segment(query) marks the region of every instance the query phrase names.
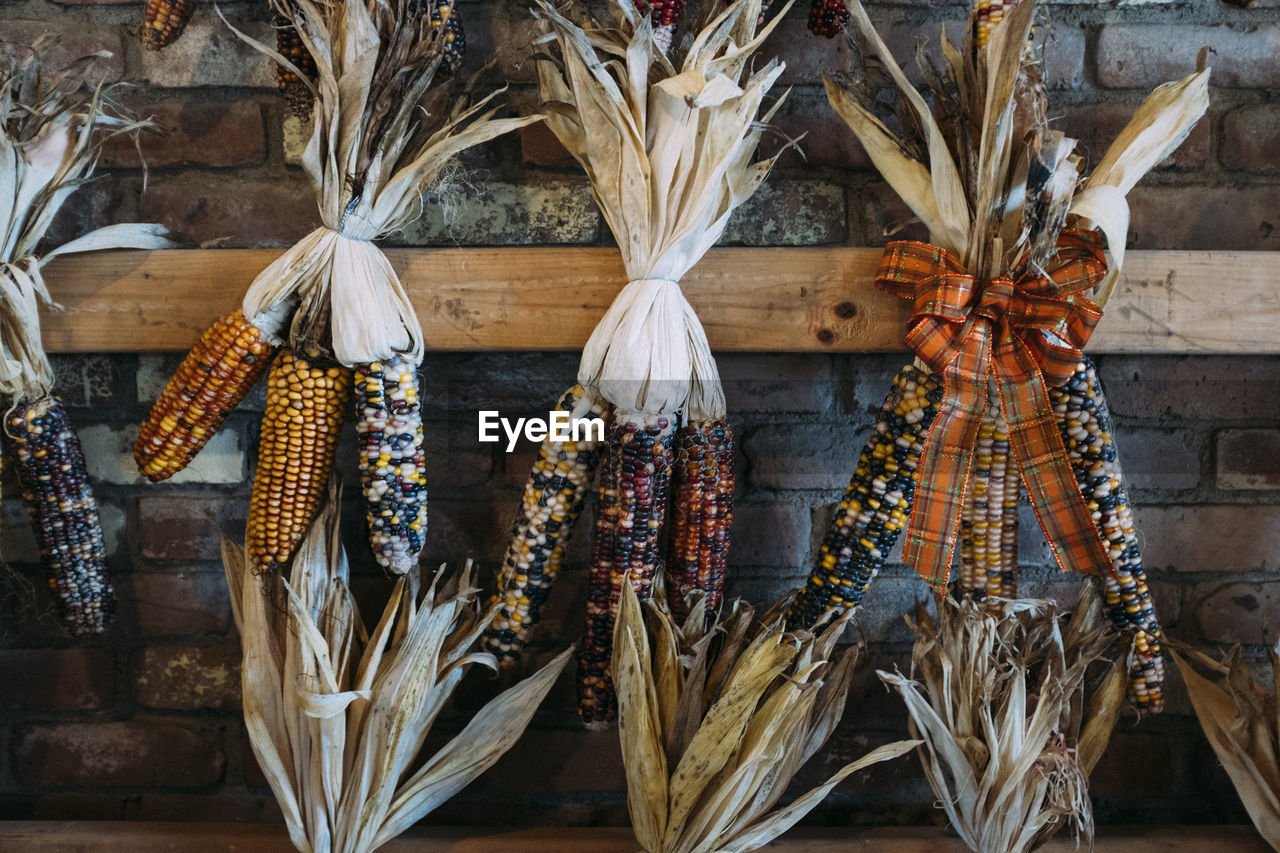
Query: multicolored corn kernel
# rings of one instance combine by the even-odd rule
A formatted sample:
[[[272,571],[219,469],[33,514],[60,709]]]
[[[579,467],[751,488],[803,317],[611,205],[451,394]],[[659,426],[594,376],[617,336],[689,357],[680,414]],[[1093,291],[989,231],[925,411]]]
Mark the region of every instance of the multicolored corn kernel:
[[[283,15],[276,15],[273,20],[276,35],[277,51],[312,81],[317,77],[317,71],[314,60],[291,21]],[[313,100],[311,91],[298,75],[284,66],[277,64],[276,69],[277,83],[291,113],[297,117],[305,119],[310,117]]]
[[[832,38],[843,31],[848,22],[850,14],[843,0],[812,0],[808,18],[808,28],[816,35]]]
[[[358,457],[371,548],[378,563],[396,574],[404,574],[416,565],[425,540],[427,525],[426,461],[423,446],[423,430],[416,367],[404,359],[396,358],[381,362],[357,364],[354,369]]]
[[[986,45],[994,28],[1002,21],[1006,11],[1017,5],[1018,0],[975,0],[972,19],[976,44],[981,48]]]
[[[96,501],[91,489],[81,446],[64,406],[57,397],[49,397],[30,404],[18,404],[4,418],[4,439],[17,473],[29,519],[41,551],[43,563],[50,574],[50,585],[61,605],[64,621],[72,635],[82,635],[103,632],[114,610],[113,588],[107,575],[106,550]]]
[[[261,331],[236,310],[216,321],[204,334],[180,365],[153,406],[146,422],[142,424],[134,449],[134,457],[140,472],[152,482],[165,480],[184,469],[217,431],[226,417],[239,403],[270,363],[275,346],[263,339]]]
[[[504,666],[518,661],[554,585],[600,459],[603,444],[588,432],[582,432],[577,440],[557,441],[550,436],[543,441],[523,491],[521,504],[513,523],[511,537],[502,565],[499,592],[493,601],[500,606],[484,638],[486,650],[495,655]],[[576,385],[562,396],[554,411],[573,413],[588,392]],[[608,418],[608,404],[593,393],[589,412],[583,417]]]
[[[195,9],[196,0],[146,0],[143,22],[139,32],[144,47],[151,50],[157,50],[165,47],[177,40],[185,29]]]
[[[817,567],[788,612],[787,621],[791,629],[808,628],[829,612],[840,612],[857,605],[896,542],[909,517],[914,491],[914,475],[923,449],[921,439],[933,421],[943,393],[942,378],[907,365],[897,375],[820,550]]]
[[[465,33],[455,3],[448,0],[418,0],[423,3],[431,3],[431,21],[433,28],[439,30],[443,28],[442,33],[445,40],[445,54],[440,67],[445,72],[456,73],[465,58],[466,44]]]
[[[1116,629],[1131,637],[1129,694],[1141,714],[1155,714],[1163,709],[1164,665],[1160,647],[1162,634],[1152,603],[1133,521],[1132,507],[1126,490],[1114,440],[1112,420],[1092,362],[1084,358],[1067,382],[1049,391],[1054,410],[1081,494],[1109,551],[1110,563],[1100,575],[1106,612]]]
[[[733,430],[720,419],[682,426],[678,431],[675,464],[675,494],[672,547],[666,573],[670,599],[680,611],[686,594],[694,590],[703,591],[708,609],[718,607],[722,597],[733,516],[736,453]]]
[[[609,671],[614,623],[624,582],[630,583],[642,603],[650,597],[653,578],[659,559],[671,472],[674,464],[675,425],[665,416],[618,415],[610,429],[608,445],[602,467],[588,591],[586,625],[579,658],[579,713],[588,725],[604,725],[616,715],[616,699]]]
[[[989,596],[1006,598],[1015,597],[1017,582],[1017,537],[1020,482],[1016,461],[1010,454],[1007,422],[1000,410],[999,396],[992,387],[979,431],[977,449],[960,525],[959,584],[963,593],[982,599]]]
[[[283,568],[302,539],[324,496],[337,442],[351,397],[352,375],[347,367],[305,358],[285,349],[276,358],[270,371],[266,410],[263,417],[257,468],[252,489],[246,539],[255,574]]]

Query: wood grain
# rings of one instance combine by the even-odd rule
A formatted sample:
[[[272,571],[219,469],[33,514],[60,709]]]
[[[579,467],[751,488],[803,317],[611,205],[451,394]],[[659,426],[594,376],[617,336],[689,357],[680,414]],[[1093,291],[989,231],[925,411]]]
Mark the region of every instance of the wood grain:
[[[0,849],[30,853],[93,853],[124,850],[134,853],[286,853],[293,850],[283,827],[252,824],[198,824],[139,822],[0,822]],[[435,828],[412,831],[379,849],[388,853],[499,853],[634,853],[637,846],[628,828],[550,828],[523,830],[472,828]],[[966,853],[965,844],[937,828],[803,829],[794,829],[765,849],[779,853],[841,853],[864,850],[879,853]],[[1094,849],[1098,853],[1196,853],[1262,853],[1268,849],[1249,826],[1190,827],[1099,827]],[[1049,853],[1067,853],[1076,849],[1067,832],[1039,850]]]
[[[429,348],[438,351],[517,350],[579,350],[624,281],[616,249],[571,248],[403,249],[386,252],[404,280],[420,316]],[[901,350],[908,303],[878,291],[871,282],[881,254],[879,249],[840,248],[760,249],[713,249],[682,284],[716,351],[864,353]],[[216,317],[235,307],[257,273],[279,254],[273,250],[194,250],[153,252],[126,251],[62,257],[50,263],[45,275],[51,291],[67,310],[46,315],[44,345],[53,352],[145,352],[186,350]],[[1090,352],[1201,353],[1280,353],[1280,252],[1159,252],[1129,252],[1123,279],[1089,348]]]

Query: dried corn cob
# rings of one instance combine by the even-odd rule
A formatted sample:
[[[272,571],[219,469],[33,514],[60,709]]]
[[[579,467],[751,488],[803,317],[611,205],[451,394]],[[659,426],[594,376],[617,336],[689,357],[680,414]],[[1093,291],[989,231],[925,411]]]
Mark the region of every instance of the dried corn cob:
[[[218,429],[223,421],[255,383],[270,361],[275,347],[263,339],[261,331],[236,310],[215,322],[186,357],[153,405],[147,421],[141,427],[134,449],[134,457],[141,473],[151,481],[162,481],[184,469]]]
[[[676,495],[674,508],[672,554],[667,570],[667,582],[671,601],[679,610],[687,593],[695,589],[705,592],[707,606],[714,609],[721,602],[733,514],[735,455],[734,433],[721,419],[681,427],[677,434],[677,448],[675,470]]]
[[[1017,5],[1018,0],[975,0],[974,7],[975,13],[972,19],[973,23],[975,41],[979,47],[986,45],[994,28],[1001,22],[1006,11]]]
[[[443,25],[443,36],[445,40],[445,56],[441,63],[441,70],[454,74],[461,65],[465,55],[466,44],[465,34],[455,4],[447,0],[420,0],[420,2],[432,2],[431,20],[433,28],[440,29]]]
[[[1068,381],[1050,392],[1060,430],[1081,492],[1108,547],[1111,561],[1101,579],[1108,616],[1119,631],[1132,636],[1133,647],[1130,658],[1130,696],[1143,715],[1162,711],[1163,661],[1160,648],[1162,633],[1153,607],[1134,527],[1131,505],[1123,481],[1113,436],[1111,417],[1093,365],[1086,357]]]
[[[811,6],[808,18],[808,27],[813,34],[832,38],[841,32],[849,21],[849,11],[842,0],[812,0]]]
[[[312,81],[316,78],[317,70],[313,59],[291,21],[282,15],[276,15],[272,22],[276,32],[277,51]],[[311,91],[295,72],[277,64],[276,69],[277,83],[291,113],[301,119],[310,117],[313,98]]]
[[[666,416],[653,416],[646,421],[640,416],[617,416],[611,429],[601,477],[588,592],[586,624],[579,661],[579,713],[589,725],[602,725],[612,718],[617,708],[609,670],[613,628],[623,584],[629,582],[641,601],[648,600],[658,562],[670,475],[674,460],[674,426]]]
[[[1010,455],[1007,422],[1001,413],[998,393],[993,386],[989,391],[988,404],[980,427],[970,487],[966,495],[960,529],[960,589],[979,600],[988,596],[1011,597],[1016,596],[1018,503],[1020,484],[1016,460]]]
[[[587,438],[558,442],[549,436],[543,441],[524,490],[521,506],[512,527],[511,539],[503,561],[499,592],[493,601],[501,604],[485,636],[486,650],[495,655],[503,665],[509,665],[519,658],[554,584],[600,458],[600,442]],[[580,386],[575,386],[563,395],[555,410],[572,413],[587,392]],[[588,417],[607,417],[607,404],[595,395]]]
[[[304,535],[324,495],[336,447],[351,394],[351,371],[344,367],[310,360],[285,349],[276,358],[270,371],[267,407],[263,418],[258,461],[251,496],[246,538],[255,574],[276,569],[286,564]]]
[[[50,573],[50,585],[61,604],[66,625],[75,636],[104,631],[114,609],[112,587],[106,572],[106,550],[96,501],[91,490],[81,445],[63,405],[58,397],[48,397],[34,403],[16,405],[4,419],[4,437],[13,458],[32,527],[41,550],[43,562]]]
[[[394,358],[387,361],[356,365],[354,370],[359,464],[371,547],[378,564],[402,575],[415,565],[424,543],[427,525],[426,463],[423,448],[423,434],[416,368],[404,359]]]
[[[818,566],[790,609],[786,620],[791,628],[809,628],[828,612],[841,611],[857,605],[896,542],[909,516],[914,489],[914,474],[922,451],[921,438],[933,421],[943,391],[941,377],[907,365],[897,375],[820,550]]]
[[[196,0],[147,0],[144,13],[144,20],[139,33],[144,47],[151,50],[157,50],[167,46],[179,38],[187,25],[194,11]]]

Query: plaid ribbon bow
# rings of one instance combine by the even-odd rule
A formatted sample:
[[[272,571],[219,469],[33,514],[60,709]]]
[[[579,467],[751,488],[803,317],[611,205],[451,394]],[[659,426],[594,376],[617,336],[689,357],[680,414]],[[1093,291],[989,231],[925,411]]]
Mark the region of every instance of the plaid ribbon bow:
[[[1059,566],[1064,570],[1097,572],[1109,559],[1075,480],[1048,395],[1048,386],[1064,383],[1082,357],[1081,350],[1103,313],[1085,294],[1107,273],[1099,235],[1091,231],[1066,230],[1060,235],[1055,261],[1043,276],[1027,275],[1016,281],[1006,276],[982,283],[966,272],[960,260],[944,249],[914,241],[890,242],[877,274],[876,285],[915,304],[905,341],[931,370],[944,376],[945,395],[924,442],[914,504],[904,545],[904,559],[937,590],[946,587],[971,471],[979,428],[988,399],[988,383],[994,381],[1009,428],[1009,446],[1019,463],[1029,498]]]

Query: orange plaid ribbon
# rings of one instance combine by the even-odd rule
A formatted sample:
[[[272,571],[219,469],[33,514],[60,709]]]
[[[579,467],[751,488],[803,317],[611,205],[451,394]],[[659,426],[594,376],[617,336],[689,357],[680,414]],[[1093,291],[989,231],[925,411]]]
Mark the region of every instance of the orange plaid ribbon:
[[[1070,229],[1060,236],[1057,255],[1044,276],[1028,275],[1016,281],[1007,276],[981,283],[966,272],[960,260],[946,250],[919,241],[890,242],[876,277],[877,286],[915,302],[905,341],[931,370],[944,376],[944,397],[924,443],[911,516],[904,545],[904,559],[938,590],[947,584],[982,417],[988,401],[988,383],[994,381],[1009,428],[1010,449],[1019,463],[1029,498],[1059,566],[1064,570],[1097,572],[1109,559],[1075,480],[1048,395],[1048,386],[1064,383],[1082,357],[1082,350],[1103,312],[1085,294],[1107,273],[1099,235]]]

